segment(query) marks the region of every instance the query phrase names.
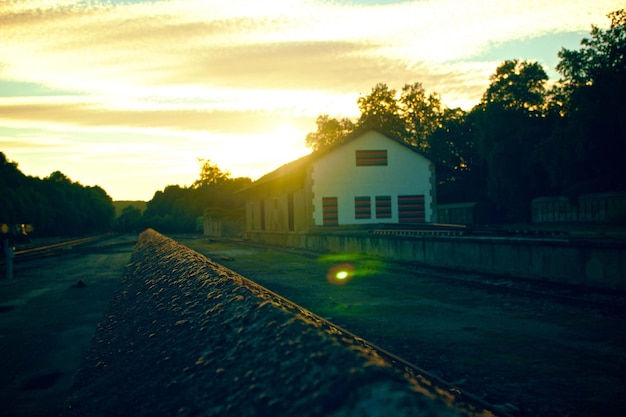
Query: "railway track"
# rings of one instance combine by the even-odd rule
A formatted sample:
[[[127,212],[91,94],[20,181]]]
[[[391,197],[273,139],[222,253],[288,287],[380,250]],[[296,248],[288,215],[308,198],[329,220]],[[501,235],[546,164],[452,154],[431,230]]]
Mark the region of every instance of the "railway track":
[[[116,236],[112,234],[105,234],[62,241],[29,247],[22,247],[15,250],[13,262],[17,263],[21,263],[51,256],[57,256],[64,254],[74,253],[74,250],[79,248],[81,249],[91,245],[105,241]],[[0,265],[5,265],[7,260],[3,257],[0,257]]]

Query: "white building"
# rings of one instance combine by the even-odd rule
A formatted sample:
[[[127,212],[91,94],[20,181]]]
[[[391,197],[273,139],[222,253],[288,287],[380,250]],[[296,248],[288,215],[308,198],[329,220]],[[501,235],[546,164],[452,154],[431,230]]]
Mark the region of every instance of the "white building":
[[[435,173],[434,164],[415,148],[404,142],[374,129],[368,129],[355,132],[334,144],[283,166],[264,176],[242,191],[246,199],[246,231],[287,232],[303,232],[363,225],[387,223],[422,223],[435,221]]]

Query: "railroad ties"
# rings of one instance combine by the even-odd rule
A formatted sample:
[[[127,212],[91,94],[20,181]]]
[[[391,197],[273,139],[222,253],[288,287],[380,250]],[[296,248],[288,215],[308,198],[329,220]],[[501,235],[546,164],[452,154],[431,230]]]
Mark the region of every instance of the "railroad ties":
[[[343,416],[354,415],[387,416],[482,416],[507,415],[490,410],[490,406],[359,338],[178,243],[151,230],[142,233],[122,278],[122,288],[116,294],[93,339],[92,344],[66,400],[62,416],[145,416],[149,415],[208,416]]]

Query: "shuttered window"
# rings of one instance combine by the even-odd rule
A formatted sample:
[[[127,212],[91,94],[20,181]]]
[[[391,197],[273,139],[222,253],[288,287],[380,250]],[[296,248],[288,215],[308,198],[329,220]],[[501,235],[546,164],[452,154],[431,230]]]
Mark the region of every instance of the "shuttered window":
[[[398,207],[399,223],[420,223],[425,221],[424,195],[406,195],[404,196],[398,196]]]
[[[375,200],[376,208],[376,218],[392,218],[391,197],[389,196],[376,196]]]
[[[364,197],[355,197],[355,219],[371,219],[371,199],[368,195]]]
[[[387,157],[387,150],[356,150],[356,166],[387,166],[388,162]]]
[[[322,203],[323,225],[326,228],[338,228],[338,204],[337,197],[322,197]]]

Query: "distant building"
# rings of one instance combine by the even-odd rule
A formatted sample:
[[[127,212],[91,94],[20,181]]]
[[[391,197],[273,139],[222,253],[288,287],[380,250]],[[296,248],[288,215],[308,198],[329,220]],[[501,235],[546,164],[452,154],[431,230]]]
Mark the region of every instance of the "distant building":
[[[415,148],[400,140],[391,137],[375,129],[366,129],[355,132],[330,146],[287,164],[265,175],[241,191],[246,200],[246,232],[305,232],[363,226],[370,224],[393,223],[422,223],[435,221],[435,173],[434,164]]]

